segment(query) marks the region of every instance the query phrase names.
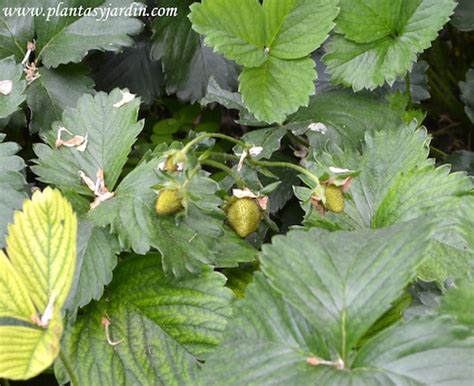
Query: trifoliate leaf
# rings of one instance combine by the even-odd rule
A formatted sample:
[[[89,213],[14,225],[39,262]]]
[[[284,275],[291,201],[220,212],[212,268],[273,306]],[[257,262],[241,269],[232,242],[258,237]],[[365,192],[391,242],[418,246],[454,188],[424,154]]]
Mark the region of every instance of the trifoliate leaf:
[[[415,222],[375,231],[369,230],[330,233],[322,230],[300,231],[290,231],[286,237],[275,237],[271,245],[263,246],[262,270],[270,278],[271,284],[305,315],[338,353],[341,358],[346,358],[349,352],[376,321],[391,307],[391,303],[401,295],[401,290],[412,280],[428,246],[432,226],[424,222]],[[379,291],[382,285],[385,291]]]
[[[431,0],[359,1],[343,0],[340,5],[341,11],[337,21],[337,31],[345,36],[336,35],[328,45],[324,61],[334,82],[351,87],[356,91],[366,88],[371,90],[387,82],[391,86],[398,77],[404,77],[416,60],[417,55],[429,47],[439,31],[448,20],[454,9],[456,3],[452,0],[445,0],[435,1]]]
[[[225,279],[223,275],[205,269],[200,277],[187,278],[180,281],[165,275],[162,269],[159,255],[153,254],[144,257],[130,256],[116,270],[114,279],[105,299],[98,303],[91,304],[66,333],[63,345],[63,349],[72,362],[81,384],[92,385],[108,385],[153,384],[158,380],[166,384],[191,384],[205,354],[220,342],[231,310],[230,303],[232,296],[231,290],[224,287]]]
[[[116,89],[109,94],[99,93],[95,96],[85,95],[80,98],[76,108],[65,111],[61,122],[55,124],[52,131],[48,133],[50,146],[43,144],[36,145],[35,149],[38,159],[33,169],[41,181],[51,184],[89,196],[93,195],[91,189],[84,184],[79,175],[80,171],[95,182],[99,170],[104,171],[105,185],[112,192],[125,164],[132,146],[144,123],[136,121],[140,102],[138,98],[120,107],[114,107],[123,97],[121,90]],[[87,146],[82,153],[75,148],[63,147],[57,149],[53,148],[59,127],[64,127],[74,135],[87,136]]]
[[[27,197],[25,190],[26,182],[23,176],[22,172],[25,166],[23,159],[15,155],[20,148],[16,143],[8,142],[2,143],[5,137],[5,134],[0,134],[0,248],[5,247],[5,237],[8,225],[11,221],[13,217],[13,211],[21,208],[23,202]]]
[[[13,223],[9,225],[6,250],[8,257],[0,251],[1,276],[0,281],[0,317],[7,319],[0,324],[0,377],[12,379],[30,379],[51,365],[58,354],[63,325],[61,311],[71,287],[76,266],[76,250],[77,220],[70,204],[57,190],[47,188],[42,192],[38,191],[34,193],[31,200],[25,201],[22,212],[15,212]]]
[[[465,104],[465,111],[470,120],[474,123],[474,69],[470,69],[466,74],[466,82],[460,82],[459,84],[461,91],[461,98]]]
[[[61,119],[63,111],[67,108],[71,108],[75,107],[80,97],[86,93],[92,95],[94,83],[87,75],[87,69],[80,65],[70,64],[54,70],[43,68],[39,70],[40,77],[33,82],[27,89],[27,102],[31,112],[30,131],[43,133],[51,130],[52,123]]]
[[[152,57],[156,60],[161,60],[166,80],[166,89],[168,94],[177,94],[179,99],[192,102],[202,99],[206,93],[211,75],[224,89],[229,90],[236,88],[237,82],[236,66],[217,53],[213,52],[212,48],[204,46],[204,38],[192,30],[192,25],[187,16],[192,0],[169,0],[165,2],[160,2],[160,6],[172,6],[177,8],[177,17],[163,19],[158,17],[155,22],[155,31],[152,52]]]
[[[322,43],[333,26],[333,20],[338,13],[337,2],[333,0],[265,0],[262,5],[257,0],[247,0],[243,3],[236,0],[206,0],[199,4],[192,4],[190,18],[196,31],[206,36],[204,42],[229,58],[244,66],[243,71],[240,76],[240,91],[245,105],[256,118],[261,121],[282,123],[287,115],[296,111],[300,106],[308,104],[308,95],[315,93],[314,82],[316,77],[315,62],[307,56]]]
[[[311,59],[307,58],[289,61],[272,57],[259,67],[251,68],[245,68],[239,77],[240,83],[239,90],[242,95],[243,102],[255,116],[259,120],[271,123],[282,123],[287,115],[293,113],[301,106],[307,106],[309,102],[309,96],[315,92],[314,80],[316,77],[315,62]]]
[[[23,73],[21,65],[17,65],[13,57],[0,60],[0,119],[7,117],[16,111],[26,98],[24,93],[26,86],[26,81],[21,79]]]

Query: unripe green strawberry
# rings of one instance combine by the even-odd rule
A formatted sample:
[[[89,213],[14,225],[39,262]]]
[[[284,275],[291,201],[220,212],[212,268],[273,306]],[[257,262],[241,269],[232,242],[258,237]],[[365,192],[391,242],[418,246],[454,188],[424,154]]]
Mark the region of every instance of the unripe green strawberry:
[[[334,185],[328,185],[325,190],[326,202],[324,205],[327,210],[332,212],[339,213],[344,210],[344,195],[341,188]]]
[[[183,209],[182,200],[179,193],[178,189],[162,189],[160,192],[156,202],[155,210],[158,215],[168,215],[173,214]]]
[[[227,217],[230,225],[240,237],[245,238],[257,230],[261,220],[261,212],[260,208],[255,200],[251,198],[234,198],[231,202],[227,209]]]

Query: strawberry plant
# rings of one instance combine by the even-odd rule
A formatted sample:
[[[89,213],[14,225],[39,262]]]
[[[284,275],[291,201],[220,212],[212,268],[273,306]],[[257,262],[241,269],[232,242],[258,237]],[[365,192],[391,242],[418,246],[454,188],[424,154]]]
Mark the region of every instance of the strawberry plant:
[[[470,385],[474,380],[474,171],[473,134],[474,100],[473,13],[469,1],[439,0],[151,0],[141,3],[126,0],[0,1],[0,385],[330,385]]]

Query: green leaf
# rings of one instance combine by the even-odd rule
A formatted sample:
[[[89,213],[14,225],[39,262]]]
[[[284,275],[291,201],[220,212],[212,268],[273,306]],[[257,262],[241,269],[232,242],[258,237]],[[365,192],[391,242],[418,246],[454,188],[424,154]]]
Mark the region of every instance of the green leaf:
[[[59,352],[61,335],[63,330],[63,323],[59,311],[55,311],[55,315],[52,318],[47,329],[41,329],[11,325],[13,326],[0,325],[0,377],[15,380],[22,380],[29,379],[36,376],[49,367],[53,362]]]
[[[104,286],[109,284],[112,279],[112,272],[117,263],[117,255],[120,251],[117,239],[106,229],[95,227],[89,220],[80,220],[79,224],[77,246],[77,265],[74,284],[66,304],[67,309],[74,312],[79,307],[83,307],[91,302],[91,300],[99,300],[103,294]]]
[[[237,299],[244,299],[248,285],[252,282],[254,278],[253,274],[258,268],[258,264],[243,264],[238,267],[234,268],[226,268],[221,272],[226,276],[227,280],[226,286],[231,289],[234,293]]]
[[[0,251],[0,292],[0,317],[5,318],[0,324],[0,377],[12,379],[30,379],[51,365],[58,354],[63,325],[61,311],[71,287],[76,266],[76,250],[77,220],[70,204],[57,190],[47,188],[42,192],[38,191],[34,193],[31,200],[25,201],[22,212],[15,212],[14,222],[8,226],[7,249],[8,258]]]
[[[5,247],[5,237],[7,230],[7,226],[13,218],[13,211],[21,208],[23,202],[27,197],[25,192],[26,182],[23,176],[22,172],[25,166],[23,159],[15,155],[20,148],[16,143],[10,142],[2,143],[6,134],[0,134],[0,248]]]
[[[311,97],[309,107],[299,109],[297,113],[290,117],[287,127],[297,134],[306,133],[313,149],[324,148],[329,141],[343,148],[350,148],[359,149],[367,131],[374,130],[381,131],[391,129],[400,125],[402,112],[391,107],[387,101],[378,99],[372,95],[360,93],[355,94],[349,90],[333,90]],[[326,133],[322,133],[309,130],[309,124],[321,122],[327,127]]]
[[[133,39],[128,35],[137,35],[142,29],[143,25],[138,19],[125,16],[117,16],[117,11],[127,15],[126,8],[136,11],[143,5],[127,0],[120,0],[113,3],[114,9],[110,9],[112,5],[102,0],[86,0],[81,2],[82,11],[91,8],[90,16],[81,17],[73,14],[64,15],[64,10],[79,9],[77,1],[73,0],[66,0],[59,4],[54,0],[42,0],[39,5],[37,1],[27,0],[6,0],[1,3],[2,11],[6,8],[11,7],[15,13],[17,7],[24,11],[35,6],[37,13],[38,7],[42,7],[44,14],[39,13],[33,17],[30,13],[26,12],[25,16],[8,16],[3,12],[0,16],[0,59],[14,54],[18,62],[22,60],[27,50],[27,42],[35,40],[36,44],[36,60],[40,61],[47,67],[54,67],[71,62],[78,63],[92,50],[119,51],[122,47],[133,45]]]
[[[456,224],[463,215],[457,210],[463,201],[472,201],[473,197],[468,196],[473,186],[472,180],[462,173],[450,173],[447,166],[435,167],[433,160],[427,159],[429,139],[424,128],[418,129],[414,123],[408,126],[401,126],[395,129],[378,132],[367,133],[362,153],[357,150],[350,151],[334,150],[332,154],[331,163],[325,166],[334,166],[361,171],[349,189],[350,198],[346,202],[344,214],[340,215],[327,214],[325,219],[330,221],[335,228],[350,229],[383,227],[394,224],[400,224],[417,218],[428,217],[437,219],[437,226],[432,238],[430,249],[426,255],[431,256],[420,269],[419,273],[422,280],[435,281],[441,284],[448,278],[463,276],[474,269],[474,254],[467,250]],[[311,217],[320,218],[313,211]],[[317,157],[322,161],[325,157]]]
[[[430,46],[432,41],[437,37],[437,33],[448,20],[454,9],[455,3],[451,0],[443,0],[439,1],[429,0],[361,1],[342,0],[340,5],[341,11],[337,21],[337,31],[344,35],[335,36],[328,46],[328,53],[323,57],[333,81],[351,87],[356,91],[366,88],[372,90],[386,82],[391,86],[398,77],[404,77],[416,60],[417,55]]]
[[[17,273],[28,290],[29,295],[37,308],[43,312],[52,298],[56,307],[60,309],[65,302],[70,290],[76,265],[76,246],[77,220],[69,202],[62,197],[59,191],[47,188],[42,192],[35,192],[30,200],[24,202],[22,212],[15,212],[13,224],[8,226],[8,235],[6,240],[8,257]]]
[[[37,48],[38,56],[46,67],[57,67],[61,64],[80,62],[90,50],[118,51],[123,47],[133,45],[133,39],[128,35],[135,35],[141,32],[143,25],[138,19],[124,16],[120,17],[114,16],[106,17],[106,13],[111,7],[101,0],[88,0],[82,4],[84,8],[89,7],[96,8],[97,16],[88,16],[82,17],[72,16],[64,17],[57,14],[48,20],[44,17],[35,18],[35,27],[37,35]],[[136,10],[142,6],[138,3],[133,4],[128,0],[114,2],[114,7],[131,7]],[[68,0],[61,4],[63,8],[76,6],[74,0]],[[44,6],[57,7],[57,2],[53,0],[45,0]],[[102,8],[96,7],[102,4]]]
[[[239,123],[243,125],[252,126],[266,126],[265,122],[258,121],[247,109],[242,101],[240,94],[232,92],[222,89],[213,77],[210,77],[205,98],[202,98],[200,102],[202,106],[206,106],[212,103],[218,103],[229,109],[233,109],[239,111],[240,118]]]
[[[462,197],[461,195],[472,190],[473,182],[462,173],[455,173],[449,174],[450,170],[447,165],[435,169],[432,165],[422,168],[415,168],[400,175],[385,196],[378,208],[372,221],[372,226],[379,227],[411,220],[427,215],[438,218],[437,229],[430,249],[428,254],[430,257],[420,269],[419,274],[424,281],[437,281],[442,287],[444,280],[448,277],[455,278],[464,276],[470,272],[474,272],[474,256],[471,252],[466,250],[466,244],[461,238],[453,223],[453,219],[466,217],[466,214],[457,212],[463,201],[474,201],[474,197]]]
[[[199,4],[192,4],[190,18],[197,33],[206,34],[205,43],[245,67],[239,78],[242,98],[245,105],[259,121],[282,123],[287,115],[296,111],[300,106],[308,104],[308,96],[315,93],[314,81],[316,77],[315,62],[307,56],[322,43],[333,26],[333,20],[338,13],[337,1],[333,0],[265,0],[262,7],[257,0],[236,1],[216,0],[206,0]]]
[[[5,15],[6,8],[15,8],[19,7],[24,8],[35,6],[34,1],[28,0],[3,0],[0,6],[0,59],[1,59],[14,55],[18,62],[21,62],[27,50],[27,44],[34,36],[34,20],[29,14],[24,16],[12,15]]]
[[[447,386],[456,385],[468,385],[474,374],[470,365],[474,351],[473,339],[459,340],[459,334],[463,330],[457,327],[447,318],[427,318],[417,318],[401,324],[396,325],[380,334],[366,344],[357,355],[353,363],[353,367],[361,371],[360,377],[366,378],[362,375],[366,369],[374,373],[384,373],[386,377],[385,385],[443,385]]]
[[[273,153],[280,149],[281,143],[282,138],[286,135],[287,130],[282,127],[271,127],[252,131],[244,135],[241,139],[247,143],[251,144],[256,147],[263,147],[262,151],[257,155],[252,158],[256,159],[270,159]],[[237,154],[241,154],[243,150],[240,146],[236,146],[233,151]]]
[[[36,312],[33,302],[29,296],[28,291],[22,280],[5,254],[0,249],[0,271],[2,274],[0,278],[0,293],[4,295],[0,300],[0,318],[8,317],[27,322],[31,322],[31,318]]]
[[[265,51],[265,18],[263,9],[257,0],[205,0],[200,3],[192,4],[189,17],[195,31],[206,36],[204,43],[225,56],[243,66],[257,67],[263,64],[269,56]]]
[[[152,57],[156,60],[161,60],[166,80],[166,89],[168,94],[177,94],[179,99],[192,102],[202,99],[206,93],[211,75],[224,89],[229,90],[236,88],[237,79],[236,68],[234,64],[204,45],[204,38],[192,30],[192,24],[187,17],[189,6],[194,1],[188,0],[173,1],[169,0],[165,3],[161,2],[159,6],[170,6],[177,7],[178,16],[164,20],[158,17],[155,22],[155,31],[152,52]]]
[[[309,102],[309,96],[315,92],[314,80],[316,76],[315,64],[313,60],[309,58],[289,61],[272,57],[259,67],[253,68],[245,68],[239,77],[240,83],[239,90],[242,95],[243,102],[255,116],[259,120],[271,123],[282,123],[287,115],[293,113],[301,106],[307,106]]]
[[[63,111],[70,107],[75,107],[80,97],[86,93],[92,95],[94,83],[87,75],[87,69],[83,66],[71,64],[59,68],[54,70],[43,68],[39,70],[40,77],[33,82],[27,89],[27,102],[31,112],[30,131],[43,133],[50,130],[53,122],[61,119]]]
[[[179,277],[184,276],[188,271],[196,273],[202,270],[206,264],[214,263],[214,258],[206,243],[209,239],[209,235],[198,234],[199,229],[195,230],[184,221],[177,223],[175,216],[158,216],[155,211],[156,193],[151,188],[161,182],[157,174],[159,159],[150,162],[142,163],[126,176],[117,188],[114,197],[100,205],[90,213],[91,219],[97,224],[102,226],[110,224],[112,232],[118,235],[122,249],[131,249],[137,253],[144,254],[148,252],[151,247],[157,248],[162,254],[163,268],[166,273],[171,273]],[[210,219],[205,216],[205,225]]]
[[[465,280],[458,283],[457,287],[449,289],[447,293],[442,297],[439,312],[450,315],[456,318],[458,322],[470,328],[471,332],[474,332],[474,315],[472,311],[474,308],[474,281],[470,280]]]
[[[465,242],[461,237],[455,225],[451,223],[440,227],[433,239],[427,254],[428,258],[420,267],[418,271],[418,277],[425,282],[436,282],[439,288],[443,289],[446,284],[446,280],[460,279],[471,276],[474,272],[474,253],[468,249]]]
[[[458,0],[457,3],[458,3],[451,21],[453,25],[457,28],[462,31],[470,31],[474,29],[474,3],[469,0]]]
[[[410,84],[411,100],[415,103],[419,103],[430,98],[429,86],[428,81],[427,70],[429,69],[429,65],[426,61],[420,60],[414,64],[412,69],[409,74],[410,80]],[[386,87],[391,93],[395,93],[398,91],[403,94],[406,94],[406,79],[397,79],[391,88]]]
[[[306,358],[311,355],[311,351],[318,351],[320,355],[327,355],[323,340],[314,326],[306,319],[304,315],[289,303],[277,292],[276,292],[260,272],[254,276],[254,281],[248,286],[245,299],[236,303],[234,307],[234,317],[226,332],[226,339],[208,359],[205,365],[200,385],[210,385],[214,384],[239,385],[247,384],[260,385],[276,384],[291,385],[315,384],[314,369],[306,364]]]
[[[130,256],[116,269],[115,277],[106,300],[90,305],[67,332],[63,344],[63,349],[72,362],[81,384],[94,385],[106,385],[154,384],[158,379],[165,384],[192,384],[194,376],[204,355],[220,342],[231,310],[230,305],[232,294],[230,290],[224,287],[225,279],[223,275],[206,270],[200,277],[187,278],[179,282],[163,273],[159,255],[152,255],[142,257]],[[105,317],[111,322],[108,328],[110,338],[121,343],[114,346],[107,343],[103,322]]]
[[[53,146],[57,131],[60,127],[64,127],[74,135],[87,136],[88,142],[85,151],[81,152],[74,148],[63,147],[56,149],[44,144],[37,144],[34,149],[37,156],[36,164],[32,168],[41,181],[86,195],[94,195],[91,191],[81,180],[78,173],[81,171],[95,182],[99,169],[103,170],[105,178],[105,186],[112,192],[125,164],[132,145],[143,126],[143,122],[137,122],[138,112],[140,101],[136,99],[118,108],[112,106],[122,100],[121,90],[115,89],[110,94],[100,93],[94,96],[84,95],[80,98],[75,109],[67,109],[63,114],[62,121],[53,125],[53,130],[48,135],[50,145]]]
[[[257,250],[250,244],[241,238],[232,230],[227,227],[224,227],[224,232],[222,236],[220,236],[218,241],[214,247],[216,249],[214,253],[215,255],[215,267],[220,268],[228,268],[237,267],[241,263],[252,262],[256,260]]]
[[[459,217],[459,221],[461,228],[461,234],[464,239],[472,252],[474,252],[474,235],[472,231],[474,228],[474,199],[468,198],[464,202],[459,211],[461,215]]]
[[[376,231],[368,230],[330,233],[322,230],[300,231],[290,231],[286,237],[275,237],[271,245],[263,245],[262,268],[274,287],[306,316],[344,360],[348,354],[374,323],[391,307],[391,303],[401,295],[401,289],[409,283],[413,278],[427,248],[432,226],[424,222],[413,222],[399,226]]]
[[[236,242],[236,237],[224,225],[224,214],[219,208],[221,201],[215,194],[218,187],[216,183],[203,175],[194,175],[189,184],[189,198],[187,212],[181,219],[172,215],[160,216],[155,213],[156,193],[151,187],[163,183],[165,177],[158,172],[158,165],[167,158],[158,156],[151,161],[142,163],[126,176],[117,188],[114,197],[102,203],[90,213],[90,218],[99,226],[111,225],[112,233],[117,234],[122,248],[131,249],[137,253],[146,254],[152,246],[161,252],[164,272],[181,278],[190,272],[195,274],[201,272],[206,265],[235,266],[239,262],[251,261],[256,253],[245,241]],[[233,251],[228,253],[229,244],[232,244]]]
[[[396,183],[398,177],[418,165],[425,165],[428,154],[428,138],[425,130],[417,130],[415,123],[409,126],[401,126],[395,129],[377,132],[367,133],[365,137],[365,142],[362,155],[357,150],[342,152],[335,156],[336,166],[353,170],[361,170],[360,175],[355,178],[350,190],[352,200],[348,203],[345,211],[359,227],[371,227],[376,211],[392,185]]]
[[[285,277],[270,279],[271,285],[260,272],[255,275],[254,282],[248,286],[245,299],[236,303],[233,320],[226,331],[226,339],[206,360],[203,373],[197,384],[202,385],[219,384],[224,378],[226,385],[256,385],[303,385],[318,384],[331,386],[348,385],[389,385],[393,386],[434,384],[439,385],[469,384],[472,377],[471,358],[474,353],[474,342],[472,338],[464,339],[467,330],[453,324],[449,318],[443,317],[416,318],[406,322],[400,322],[380,332],[358,349],[351,352],[342,369],[337,369],[334,361],[338,360],[338,348],[325,345],[328,341],[326,331],[319,328],[324,322],[320,320],[325,314],[324,307],[319,306],[317,316],[309,318],[294,301],[293,295],[298,292],[306,303],[316,302],[318,298],[325,298],[328,303],[333,305],[344,304],[340,297],[327,297],[327,289],[340,286],[344,291],[345,273],[340,264],[327,265],[315,260],[309,260],[317,269],[313,273],[331,269],[336,274],[326,281],[327,288],[315,290],[316,275],[311,281],[306,280],[308,271],[303,276],[299,275],[301,261],[292,259],[306,249],[292,239],[295,253],[278,260],[291,267]],[[357,291],[352,299],[363,307],[378,308],[381,294],[387,288],[382,280],[374,298],[366,297],[367,293]],[[290,238],[304,235],[315,247],[319,243],[313,234],[300,231],[291,231]],[[346,259],[353,251],[347,246],[348,253],[339,257],[338,263],[351,265]],[[332,364],[309,365],[309,360],[332,360]],[[327,236],[335,242],[340,236],[334,233]],[[410,233],[400,228],[394,235],[401,232],[410,238]],[[283,297],[274,287],[285,287]],[[380,243],[380,250],[384,249],[383,242],[374,238],[372,242]],[[349,276],[355,275],[353,284],[357,284],[358,274],[350,272]],[[355,320],[365,323],[364,314]],[[403,283],[399,282],[399,290],[402,291]],[[403,241],[399,239],[399,246],[403,246]],[[377,270],[373,265],[369,269]]]
[[[265,15],[266,37],[266,41],[265,46],[270,48],[270,52],[272,56],[282,59],[298,59],[306,56],[315,50],[323,43],[334,26],[334,20],[339,12],[337,5],[339,1],[331,0],[264,0],[263,7]]]
[[[461,90],[461,98],[465,104],[465,111],[470,120],[474,123],[474,69],[471,68],[466,74],[466,82],[459,82],[459,86]]]
[[[25,100],[25,96],[24,92],[26,87],[26,82],[21,79],[23,73],[21,65],[17,65],[13,57],[0,60],[0,83],[7,81],[12,81],[12,90],[6,95],[0,92],[0,119],[5,118],[14,113]]]
[[[435,169],[432,165],[422,168],[417,168],[407,171],[400,175],[379,204],[372,220],[372,226],[377,227],[381,227],[399,222],[409,221],[427,214],[435,214],[440,217],[448,217],[452,211],[459,207],[462,201],[460,194],[466,193],[472,189],[473,185],[472,181],[463,173],[454,173],[450,174],[450,168],[446,165]]]
[[[117,87],[122,88],[129,88],[132,93],[136,94],[142,98],[145,104],[150,105],[158,97],[163,94],[164,86],[164,81],[160,63],[152,60],[150,57],[151,43],[144,41],[139,41],[132,47],[128,47],[119,53],[113,53],[107,52],[93,57],[88,61],[88,65],[92,66],[93,70],[91,75],[96,84],[96,89],[103,91],[108,92]],[[129,69],[138,69],[132,71]]]

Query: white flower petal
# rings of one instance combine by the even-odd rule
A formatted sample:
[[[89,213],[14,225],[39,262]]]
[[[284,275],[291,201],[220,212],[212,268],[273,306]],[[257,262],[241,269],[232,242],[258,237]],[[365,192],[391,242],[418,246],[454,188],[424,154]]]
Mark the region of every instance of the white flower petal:
[[[253,147],[249,150],[249,154],[252,156],[257,156],[263,151],[263,147],[255,146]]]
[[[237,171],[240,172],[243,166],[245,159],[248,155],[248,153],[245,149],[241,155],[240,154],[240,159],[237,167]]]
[[[124,92],[120,90],[122,94],[122,99],[118,102],[113,105],[113,107],[118,108],[119,108],[128,103],[134,100],[136,96],[135,94],[131,94],[128,90]]]
[[[2,80],[4,81],[0,81],[0,94],[4,95],[5,96],[9,95],[12,91],[13,87],[13,82],[10,80]]]
[[[327,126],[322,123],[318,122],[319,123],[311,123],[308,127],[309,130],[314,132],[318,132],[322,134],[325,134],[327,131]]]
[[[329,167],[329,169],[331,172],[336,174],[347,173],[351,172],[351,170],[347,169],[340,168],[334,167]]]
[[[238,198],[255,198],[259,197],[247,188],[244,189],[233,189],[233,196],[237,197]]]

